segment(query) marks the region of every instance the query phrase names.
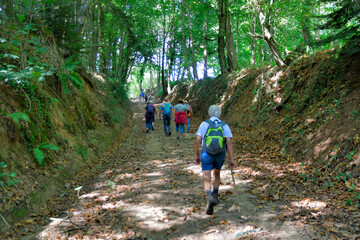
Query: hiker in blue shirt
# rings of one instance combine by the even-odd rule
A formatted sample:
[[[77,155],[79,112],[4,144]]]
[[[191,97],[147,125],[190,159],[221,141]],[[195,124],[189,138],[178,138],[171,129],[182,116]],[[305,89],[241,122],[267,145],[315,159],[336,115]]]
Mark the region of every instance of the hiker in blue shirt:
[[[161,119],[161,114],[163,119],[164,124],[164,128],[165,136],[170,136],[171,134],[171,125],[170,127],[171,121],[171,114],[173,107],[174,106],[170,103],[169,103],[167,98],[165,98],[163,103],[160,106],[159,119]]]
[[[231,140],[233,136],[229,126],[224,122],[219,119],[221,112],[221,107],[218,105],[211,105],[208,111],[210,119],[202,122],[197,132],[194,146],[195,160],[196,164],[202,164],[203,184],[207,202],[206,207],[206,214],[212,215],[214,206],[218,204],[218,194],[220,182],[220,172],[224,162],[226,151],[229,153],[229,167],[234,168],[235,166],[233,148]],[[213,191],[211,191],[211,172],[213,172],[214,179],[213,182]],[[200,155],[199,154],[198,149],[201,142],[203,148]]]
[[[154,130],[153,125],[153,123],[155,119],[156,113],[156,109],[154,105],[153,106],[152,101],[149,101],[147,104],[146,108],[145,106],[145,111],[146,129],[146,133],[150,132],[148,131],[150,130]]]

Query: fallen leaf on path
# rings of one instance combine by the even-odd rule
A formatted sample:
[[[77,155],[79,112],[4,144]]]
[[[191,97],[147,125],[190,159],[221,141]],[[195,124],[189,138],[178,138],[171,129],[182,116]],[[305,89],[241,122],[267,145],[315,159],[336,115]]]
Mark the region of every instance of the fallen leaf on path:
[[[219,224],[229,225],[228,221],[220,221]]]

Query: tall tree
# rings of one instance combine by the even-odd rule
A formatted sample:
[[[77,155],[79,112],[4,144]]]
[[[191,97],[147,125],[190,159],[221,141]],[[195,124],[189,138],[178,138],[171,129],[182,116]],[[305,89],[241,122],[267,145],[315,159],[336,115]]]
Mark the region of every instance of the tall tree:
[[[261,27],[262,31],[261,35],[255,33],[255,34],[250,33],[254,37],[260,38],[265,40],[267,43],[272,53],[274,60],[279,67],[283,67],[285,64],[281,56],[279,49],[279,47],[272,33],[272,15],[274,2],[273,0],[269,0],[269,2],[265,2],[265,0],[258,2],[259,14],[259,20]]]
[[[219,0],[218,3],[218,15],[219,23],[218,44],[218,55],[221,72],[223,74],[227,73],[228,71],[228,67],[227,67],[225,51],[226,43],[225,39],[226,35],[227,7],[227,0]]]
[[[182,3],[182,9],[181,13],[182,17],[182,42],[184,61],[184,66],[187,72],[188,79],[191,80],[192,80],[192,76],[190,71],[189,62],[189,58],[187,53],[186,36],[187,30],[185,18],[185,10],[186,12],[185,5],[185,0],[182,0],[181,5]]]
[[[229,71],[231,72],[238,69],[239,68],[238,63],[237,54],[236,52],[234,38],[231,25],[231,16],[230,11],[231,10],[227,9],[226,20],[226,47],[228,63],[229,67]]]
[[[188,25],[189,31],[189,42],[191,53],[191,58],[193,73],[193,77],[195,81],[197,81],[199,80],[197,70],[197,61],[196,61],[193,38],[192,29],[191,19],[190,12],[189,8],[187,8]]]
[[[204,52],[203,56],[204,66],[204,78],[205,80],[208,76],[208,42],[209,28],[207,18],[204,23]]]

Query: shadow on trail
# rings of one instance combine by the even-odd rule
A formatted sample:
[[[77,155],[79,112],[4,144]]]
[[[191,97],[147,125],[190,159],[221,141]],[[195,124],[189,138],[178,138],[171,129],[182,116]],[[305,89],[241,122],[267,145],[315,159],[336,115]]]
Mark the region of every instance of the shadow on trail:
[[[237,173],[236,184],[241,187],[237,189],[237,196],[234,197],[230,171],[226,168],[222,172],[222,182],[220,192],[220,204],[215,207],[215,214],[211,216],[204,214],[205,202],[202,186],[201,167],[194,164],[193,153],[194,134],[187,134],[182,142],[176,141],[176,136],[167,137],[163,136],[162,121],[156,119],[155,130],[145,135],[145,125],[142,112],[143,106],[135,103],[134,126],[129,136],[118,151],[109,158],[110,165],[102,173],[93,179],[93,183],[87,192],[80,195],[77,203],[72,209],[68,209],[64,217],[55,219],[39,234],[39,239],[239,239],[239,233],[248,232],[257,238],[266,239],[311,239],[306,236],[304,229],[292,226],[276,219],[276,211],[281,207],[277,204],[265,204],[259,206],[257,197],[247,193],[247,181],[240,179],[242,172]],[[262,231],[250,233],[260,227]]]

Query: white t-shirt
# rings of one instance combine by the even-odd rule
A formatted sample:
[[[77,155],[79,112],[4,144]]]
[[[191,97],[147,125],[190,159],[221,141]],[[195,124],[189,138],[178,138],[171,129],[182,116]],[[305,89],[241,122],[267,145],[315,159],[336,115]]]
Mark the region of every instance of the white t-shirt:
[[[197,131],[196,134],[197,135],[202,137],[202,146],[204,146],[204,137],[206,134],[207,130],[209,126],[209,122],[208,124],[205,120],[204,122],[202,122]],[[229,126],[226,123],[223,127],[224,132],[224,136],[227,138],[232,138],[233,136]],[[214,122],[216,120],[218,120],[220,123],[221,121],[219,118],[215,117],[211,117],[210,120]]]

